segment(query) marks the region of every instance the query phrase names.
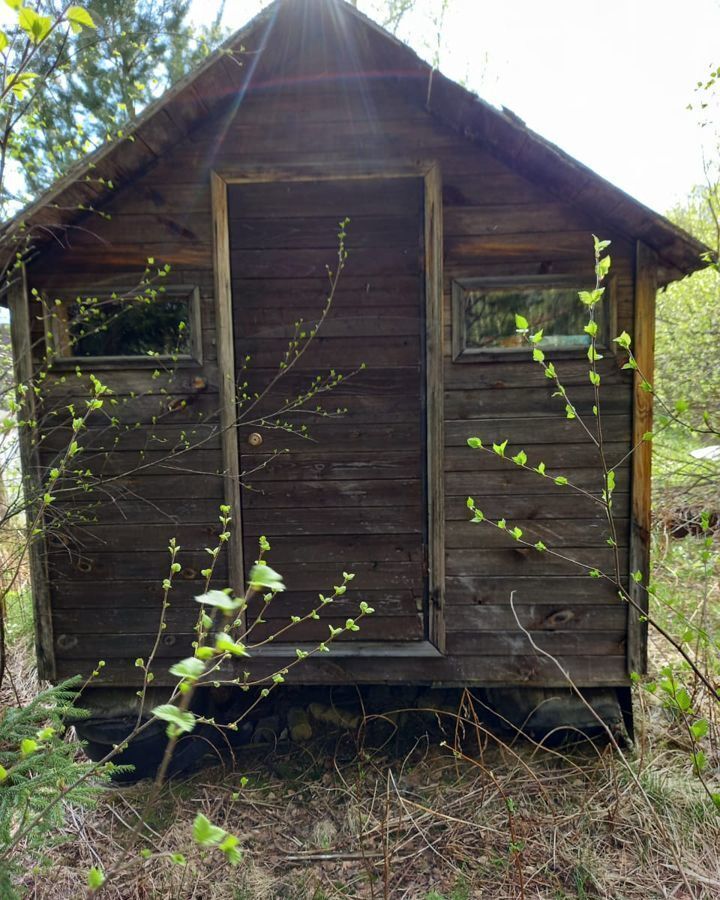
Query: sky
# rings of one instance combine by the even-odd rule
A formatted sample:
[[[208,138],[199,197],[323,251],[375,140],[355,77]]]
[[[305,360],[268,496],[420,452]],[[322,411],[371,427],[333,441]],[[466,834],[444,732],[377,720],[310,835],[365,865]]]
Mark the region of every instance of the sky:
[[[521,117],[527,125],[650,207],[664,213],[685,198],[693,185],[703,180],[703,141],[712,156],[711,130],[699,128],[700,112],[686,108],[698,102],[696,83],[706,78],[712,67],[720,65],[720,0],[518,0],[447,0],[439,52],[440,69],[496,105],[507,107]],[[443,0],[416,0],[414,12],[403,22],[397,35],[430,60],[437,48],[437,17]],[[268,0],[226,0],[224,23],[236,29],[266,4]],[[198,23],[213,13],[220,0],[194,0],[192,16]],[[358,0],[358,8],[377,19],[384,0]]]

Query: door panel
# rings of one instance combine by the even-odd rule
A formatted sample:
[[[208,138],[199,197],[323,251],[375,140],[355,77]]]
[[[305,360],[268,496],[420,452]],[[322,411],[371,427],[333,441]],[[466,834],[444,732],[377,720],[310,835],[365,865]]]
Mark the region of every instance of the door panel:
[[[357,573],[346,595],[319,620],[306,622],[288,641],[306,643],[326,638],[329,624],[341,626],[363,598],[377,611],[358,631],[343,635],[342,640],[410,642],[427,639],[427,623],[424,328],[423,179],[405,178],[274,182],[228,185],[228,197],[236,375],[252,407],[251,422],[239,428],[244,553],[247,567],[257,555],[257,536],[266,534],[273,547],[269,560],[284,576],[288,591],[263,616],[267,623],[255,632],[257,638],[276,632],[293,615],[306,615],[315,592],[331,593],[345,571]],[[277,378],[290,341],[319,321],[328,292],[327,268],[337,266],[338,222],[347,216],[347,260],[330,310],[314,339],[286,374]],[[316,394],[301,411],[286,412],[286,402],[306,393],[317,375],[324,379],[332,372],[347,375],[334,389]],[[262,444],[253,447],[249,438],[261,434]],[[250,622],[259,611],[257,605],[250,610]],[[298,430],[306,425],[307,439]]]

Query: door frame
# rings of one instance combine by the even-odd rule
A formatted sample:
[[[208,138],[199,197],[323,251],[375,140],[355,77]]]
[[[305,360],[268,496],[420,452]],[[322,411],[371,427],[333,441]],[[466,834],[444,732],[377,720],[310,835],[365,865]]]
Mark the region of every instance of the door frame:
[[[230,585],[237,591],[244,590],[245,578],[243,552],[240,488],[240,469],[235,400],[235,371],[228,201],[228,188],[230,184],[420,177],[424,180],[425,339],[425,401],[426,434],[424,463],[427,482],[428,601],[426,641],[411,642],[401,655],[436,655],[445,653],[445,524],[443,478],[444,429],[443,424],[443,251],[442,180],[437,160],[389,162],[384,161],[323,165],[301,163],[278,167],[258,166],[226,167],[210,172],[211,181],[217,348],[219,375],[220,414],[225,503],[231,508],[232,524],[228,550]],[[398,646],[360,641],[334,647],[334,655],[398,655]],[[267,655],[280,655],[289,651],[268,645]]]

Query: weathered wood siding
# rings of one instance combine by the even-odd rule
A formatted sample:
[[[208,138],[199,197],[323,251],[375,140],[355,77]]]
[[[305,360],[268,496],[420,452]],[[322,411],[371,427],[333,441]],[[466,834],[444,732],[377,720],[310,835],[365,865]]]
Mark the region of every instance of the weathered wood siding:
[[[592,272],[592,232],[612,239],[618,328],[631,330],[633,318],[633,243],[520,177],[489,154],[435,121],[399,79],[326,79],[292,82],[295,72],[279,72],[274,86],[251,88],[233,108],[196,128],[132,184],[115,175],[117,194],[106,208],[110,221],[88,217],[65,237],[66,247],[45,253],[30,266],[31,285],[50,291],[130,284],[149,256],[172,266],[171,280],[199,285],[202,299],[204,361],[201,368],[180,370],[165,394],[145,371],[106,373],[121,402],[111,410],[121,421],[140,421],[144,427],[125,434],[107,464],[121,476],[111,491],[131,491],[116,504],[99,495],[98,522],[82,534],[82,556],[58,544],[51,554],[53,617],[59,675],[88,670],[99,657],[107,660],[106,680],[122,682],[137,676],[131,661],[150,652],[159,610],[160,583],[167,566],[166,540],[175,533],[184,547],[182,571],[160,651],[167,660],[185,650],[192,620],[192,603],[222,497],[220,439],[212,425],[202,425],[203,446],[169,462],[163,453],[199,415],[210,422],[218,407],[209,171],[309,164],[329,168],[358,161],[438,160],[443,180],[444,213],[446,509],[446,659],[353,657],[309,663],[303,670],[307,680],[390,680],[563,683],[555,663],[535,653],[513,619],[508,600],[513,589],[520,618],[540,646],[557,655],[579,684],[622,683],[626,677],[626,611],[606,585],[549,556],[525,552],[491,528],[467,524],[466,496],[471,495],[488,516],[504,516],[537,538],[593,565],[608,565],[607,537],[595,504],[498,459],[466,448],[468,435],[505,440],[590,491],[600,491],[597,461],[578,424],[567,421],[549,383],[531,362],[454,365],[450,352],[452,279],[470,276]],[[293,558],[293,537],[305,534],[303,508],[314,504],[318,484],[292,469],[293,484],[274,493],[274,509],[262,509],[248,493],[243,510],[248,533],[277,535],[278,565],[308,601],[318,585]],[[352,514],[338,512],[328,579],[333,579],[343,555],[343,535],[371,531],[375,504],[387,504],[399,534],[414,521],[418,492],[408,491],[400,466],[379,490],[361,491]],[[401,417],[407,402],[401,385],[375,418],[372,395],[353,397],[347,422],[348,435],[381,461],[392,457],[392,445],[415,438],[415,424]],[[601,365],[608,452],[613,463],[629,451],[632,387],[611,354]],[[326,290],[326,276],[308,271],[301,285],[283,267],[285,238],[271,228],[265,234],[278,294],[261,305],[268,325],[290,295],[302,313]],[[406,596],[397,587],[394,561],[355,566],[358,586],[383,599],[388,614],[404,615]],[[580,412],[588,414],[593,403],[584,362],[562,366]],[[629,472],[625,463],[618,470],[617,504],[623,559],[627,548]],[[335,299],[339,310],[352,307],[368,279],[347,274]],[[312,254],[325,225],[322,209],[295,236]],[[349,362],[380,363],[383,353],[369,332]],[[395,307],[399,295],[394,282],[375,295],[379,317]],[[89,430],[86,444],[104,452],[109,433],[98,427]],[[70,375],[57,390],[76,397],[82,380]],[[141,447],[147,450],[142,470],[123,477]],[[362,231],[354,249],[350,224],[350,251],[364,254]],[[320,443],[329,432],[322,421],[314,429]],[[169,443],[145,442],[146,432]],[[218,569],[218,585],[227,577],[224,564]],[[368,260],[383,252],[370,245]]]
[[[228,189],[229,237],[237,379],[248,386],[240,414],[250,420],[239,428],[241,470],[245,484],[241,497],[245,560],[256,558],[258,533],[272,536],[272,558],[288,576],[288,592],[266,609],[260,597],[250,602],[249,621],[261,614],[264,621],[253,632],[255,639],[268,637],[287,624],[290,615],[306,616],[317,604],[318,592],[330,593],[344,570],[392,570],[393,589],[370,590],[360,574],[350,586],[339,609],[328,606],[321,620],[300,623],[285,639],[296,642],[325,640],[329,626],[341,627],[363,599],[377,611],[358,632],[348,632],[343,640],[421,642],[426,636],[426,530],[424,494],[424,349],[423,178],[404,177],[229,184]],[[338,266],[339,222],[349,217],[348,254],[340,280],[364,285],[333,302],[317,337],[305,347],[291,343],[317,324],[331,289],[328,277],[325,295],[308,293],[304,285]],[[325,379],[331,370],[346,377],[328,393],[320,392],[299,412],[286,412],[286,403],[312,389],[315,376]],[[288,501],[296,515],[291,538],[280,523],[268,524],[268,518],[286,517]],[[293,591],[293,578],[300,570],[315,593]],[[388,486],[402,485],[396,503],[388,502]],[[256,430],[264,419],[281,427]],[[293,369],[278,380],[280,362]],[[256,448],[248,440],[255,433],[264,439]],[[348,414],[337,417],[337,408],[347,408]],[[317,415],[318,405],[326,411],[327,417]],[[292,436],[282,426],[298,429]]]

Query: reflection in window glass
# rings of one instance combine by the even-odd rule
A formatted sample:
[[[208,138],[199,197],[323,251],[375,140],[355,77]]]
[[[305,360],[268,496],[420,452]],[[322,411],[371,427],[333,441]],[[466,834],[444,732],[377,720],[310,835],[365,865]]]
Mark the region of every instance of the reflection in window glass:
[[[505,288],[464,288],[464,317],[465,349],[493,350],[510,349],[523,346],[523,337],[516,332],[515,315],[520,314],[527,319],[533,330],[543,329],[542,347],[548,349],[583,347],[589,346],[590,339],[583,329],[588,320],[588,311],[578,298],[578,286],[564,287],[521,286]]]
[[[183,296],[123,299],[103,298],[80,298],[65,306],[66,324],[65,352],[69,357],[89,357],[183,356],[191,353],[191,295]]]

